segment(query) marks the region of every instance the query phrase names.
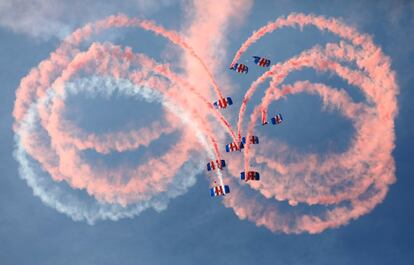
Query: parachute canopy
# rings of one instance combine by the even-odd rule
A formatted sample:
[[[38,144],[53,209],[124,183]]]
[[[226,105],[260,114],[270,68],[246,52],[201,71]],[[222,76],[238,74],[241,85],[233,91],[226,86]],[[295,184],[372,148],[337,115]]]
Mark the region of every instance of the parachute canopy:
[[[244,146],[243,142],[241,142],[238,144],[234,142],[227,144],[225,148],[226,148],[226,152],[230,152],[239,151],[244,148]]]
[[[265,67],[269,67],[271,63],[271,61],[270,60],[263,57],[255,56],[253,56],[254,60],[254,63],[258,65],[258,66]]]
[[[211,188],[210,189],[210,193],[211,197],[221,196],[225,196],[226,194],[230,193],[230,189],[228,185],[218,185]]]
[[[281,114],[277,114],[276,116],[271,119],[272,124],[275,125],[282,123],[283,119],[283,118]]]
[[[259,140],[258,136],[249,136],[249,143],[252,144],[259,144]],[[245,144],[246,144],[246,137],[243,137],[242,139],[242,143]]]
[[[226,165],[225,160],[214,160],[216,161],[211,161],[208,163],[207,164],[207,170],[210,171],[218,169],[221,169],[225,167]]]
[[[249,181],[247,180],[252,180],[259,181],[260,179],[260,174],[258,172],[254,171],[248,171],[247,174],[245,172],[241,172],[241,176],[240,174],[241,180],[242,180]]]
[[[248,67],[246,65],[239,63],[235,63],[234,65],[230,66],[230,69],[238,72],[239,73],[243,73],[247,74],[248,72]]]
[[[233,102],[231,98],[229,97],[225,98],[222,98],[217,101],[214,102],[213,105],[216,109],[221,108],[226,108],[228,106],[233,104]]]

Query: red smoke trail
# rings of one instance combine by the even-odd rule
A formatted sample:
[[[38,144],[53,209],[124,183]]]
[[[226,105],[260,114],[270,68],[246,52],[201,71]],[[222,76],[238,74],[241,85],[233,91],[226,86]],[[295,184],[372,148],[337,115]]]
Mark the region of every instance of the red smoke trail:
[[[380,49],[374,45],[370,36],[364,34],[360,34],[357,30],[344,24],[337,20],[333,19],[328,19],[322,16],[318,16],[293,13],[285,18],[282,17],[273,22],[269,22],[266,26],[262,27],[253,33],[241,46],[237,52],[231,64],[233,64],[240,60],[240,58],[245,51],[254,43],[261,39],[265,35],[283,27],[292,26],[298,26],[302,28],[305,26],[312,25],[321,30],[327,30],[351,42],[356,46],[360,46],[370,52],[377,52],[381,53]],[[243,100],[241,110],[240,108],[237,130],[239,135],[241,135],[242,125],[246,105],[259,84],[263,82],[278,71],[278,66],[274,65],[269,71],[265,73],[254,82],[246,93]]]
[[[126,16],[122,15],[112,16],[101,25],[98,21],[98,31],[101,27],[105,29],[109,27],[139,27],[146,30],[151,31],[166,38],[175,44],[179,46],[185,50],[190,54],[198,61],[205,71],[208,76],[211,83],[218,97],[221,98],[223,97],[221,92],[210,71],[207,66],[204,62],[198,55],[177,32],[167,30],[161,26],[159,26],[150,21],[146,20],[142,20],[135,18],[130,19]]]
[[[164,65],[164,67],[160,67],[152,69],[156,73],[162,74],[175,83],[180,84],[180,87],[184,87],[195,95],[206,105],[208,106],[209,112],[214,114],[215,118],[219,121],[228,132],[232,138],[236,143],[236,136],[229,123],[218,110],[214,108],[210,102],[192,86],[178,76],[171,72],[171,71],[168,66]]]
[[[238,128],[238,135],[241,135],[243,119],[247,103],[259,85],[268,79],[272,79],[261,102],[254,110],[251,115],[246,137],[253,134],[254,125],[260,117],[261,111],[266,110],[271,102],[291,94],[306,92],[320,95],[326,108],[339,109],[345,117],[353,122],[356,132],[351,144],[347,151],[341,154],[329,154],[322,157],[317,154],[301,154],[280,143],[276,145],[269,139],[264,140],[265,144],[253,149],[254,155],[250,153],[249,142],[245,147],[244,157],[245,171],[249,168],[250,156],[254,161],[256,167],[260,167],[263,177],[260,183],[250,185],[267,198],[274,198],[279,201],[287,201],[293,206],[299,203],[329,205],[322,214],[307,214],[295,209],[290,213],[284,213],[279,210],[277,204],[271,204],[247,198],[243,190],[233,187],[233,196],[226,198],[225,204],[233,209],[240,218],[246,218],[273,231],[281,231],[287,233],[298,233],[302,232],[317,233],[329,228],[341,226],[370,211],[383,200],[388,190],[388,186],[395,181],[395,166],[391,155],[394,147],[394,118],[397,113],[396,95],[398,91],[394,73],[390,68],[390,61],[372,41],[368,35],[359,34],[356,30],[343,24],[337,20],[301,14],[294,14],[284,18],[280,18],[255,32],[241,47],[232,62],[237,62],[250,45],[268,33],[283,26],[306,25],[313,25],[322,30],[328,30],[350,41],[353,45],[342,42],[338,45],[328,43],[324,49],[316,47],[282,63],[276,64],[253,83],[246,93],[239,113]],[[293,71],[300,70],[307,66],[321,72],[329,71],[344,79],[351,85],[361,88],[366,98],[367,103],[354,103],[344,90],[335,90],[321,84],[313,84],[306,81],[297,83],[291,86],[281,85],[285,78]],[[352,62],[361,70],[351,70],[340,62]]]
[[[144,129],[139,132],[119,133],[106,135],[101,137],[91,134],[86,135],[70,124],[61,121],[61,113],[65,108],[63,97],[65,93],[65,85],[72,79],[76,78],[79,72],[104,76],[112,76],[116,79],[123,78],[130,80],[137,85],[145,85],[158,90],[165,98],[169,98],[188,112],[194,125],[210,138],[216,157],[221,158],[217,143],[208,123],[201,113],[197,104],[189,104],[188,99],[179,96],[178,89],[165,84],[162,80],[150,76],[150,72],[173,78],[172,83],[179,81],[179,77],[171,73],[166,66],[157,65],[150,59],[142,55],[135,56],[130,49],[123,50],[114,46],[93,44],[87,52],[80,52],[73,46],[78,44],[93,32],[92,28],[97,28],[96,33],[105,28],[124,25],[131,26],[138,21],[128,22],[124,16],[110,17],[107,21],[101,21],[94,25],[88,25],[77,31],[64,42],[51,56],[50,60],[42,62],[37,70],[33,70],[23,81],[16,94],[17,98],[14,112],[16,120],[15,127],[16,132],[22,137],[22,143],[27,152],[41,164],[42,168],[48,172],[57,181],[64,180],[74,188],[79,189],[84,189],[101,201],[126,205],[138,200],[147,200],[155,193],[163,192],[184,162],[186,162],[195,144],[188,132],[184,134],[180,143],[175,146],[164,156],[131,170],[121,168],[113,170],[107,169],[94,169],[83,161],[78,151],[88,148],[95,148],[98,152],[107,153],[113,150],[123,151],[138,147],[142,144],[147,145],[153,140],[159,138],[162,133],[170,133],[178,128],[167,126],[159,132]],[[44,142],[35,131],[22,131],[19,122],[30,112],[29,108],[36,102],[43,102],[52,91],[49,87],[53,88],[55,95],[50,104],[36,104],[41,124],[50,137],[50,147],[38,143]],[[153,30],[183,45],[179,37],[149,23],[139,23],[146,29]],[[129,75],[128,68],[139,66],[143,68],[141,73],[134,72]],[[216,116],[231,131],[228,122],[216,111]],[[183,93],[193,101],[195,89],[189,89],[188,93]],[[114,140],[120,136],[132,137],[126,141]],[[211,105],[205,98],[201,97],[207,107],[211,111]],[[135,179],[134,175],[148,176],[144,179]],[[128,182],[122,181],[123,176],[130,176]],[[170,123],[180,123],[170,117]],[[189,47],[185,46],[186,50],[192,51]],[[83,134],[85,139],[79,138]]]
[[[67,63],[70,57],[77,53],[77,50],[73,48],[77,46],[82,42],[91,37],[92,34],[97,34],[104,30],[115,27],[138,27],[155,33],[164,37],[182,48],[194,57],[201,64],[208,76],[213,86],[218,97],[223,98],[222,94],[207,66],[202,60],[177,32],[167,30],[160,26],[156,25],[150,21],[133,18],[131,19],[124,15],[116,15],[92,24],[88,24],[72,33],[58,49],[50,55],[50,60],[42,62],[39,66],[40,71],[33,69],[30,77],[36,77],[38,80],[29,79],[29,76],[25,77],[22,81],[17,93],[17,99],[15,104],[14,115],[17,121],[21,118],[28,103],[31,102],[30,98],[34,97],[34,90],[29,88],[36,85],[44,87],[49,85],[47,75],[62,70],[61,67]],[[46,91],[40,89],[36,94],[39,96]]]
[[[43,62],[39,65],[39,73],[35,69],[31,74],[32,80],[27,77],[23,79],[21,85],[16,93],[17,99],[15,104],[14,115],[17,121],[23,116],[24,109],[28,107],[28,102],[33,101],[34,93],[31,88],[39,84],[37,80],[41,74],[41,82],[39,87],[48,87],[50,82],[46,76],[52,72],[58,72],[62,70],[62,64],[67,63],[70,56],[76,54],[77,50],[72,47],[78,45],[93,34],[97,34],[102,31],[114,27],[139,27],[146,30],[151,31],[166,38],[179,46],[196,58],[198,62],[202,65],[205,71],[208,75],[218,97],[222,99],[222,94],[219,89],[207,66],[188,44],[175,32],[167,30],[160,26],[155,25],[152,21],[140,20],[135,18],[131,19],[123,15],[111,16],[107,19],[99,21],[93,24],[88,24],[82,28],[77,30],[70,36],[66,40],[56,52],[51,54],[51,60]],[[226,128],[234,140],[235,135],[231,128],[230,124],[226,121],[224,117],[215,110],[214,114]],[[213,137],[209,137],[212,139],[217,156],[220,157],[217,144]],[[36,92],[38,96],[44,95],[45,90],[41,88]],[[196,93],[192,88],[191,92]],[[62,81],[61,83],[56,85],[62,85]]]
[[[239,217],[264,226],[274,232],[297,233],[305,232],[314,233],[342,225],[370,211],[385,198],[389,185],[395,181],[395,165],[391,154],[394,147],[394,119],[397,113],[396,95],[398,91],[394,73],[390,68],[390,61],[372,41],[370,36],[358,33],[355,29],[336,20],[311,15],[293,14],[285,18],[280,18],[255,32],[240,48],[232,62],[237,62],[250,45],[265,35],[281,27],[314,25],[321,30],[327,30],[345,39],[338,44],[328,44],[323,48],[317,46],[271,68],[255,81],[246,92],[240,109],[236,135],[227,121],[205,96],[207,92],[172,71],[168,64],[159,64],[142,54],[134,54],[130,48],[122,48],[109,44],[92,44],[86,52],[80,51],[79,45],[93,35],[114,27],[139,27],[164,37],[180,47],[202,67],[202,71],[187,72],[189,79],[196,80],[195,76],[205,75],[219,98],[223,97],[207,65],[193,47],[203,50],[201,55],[208,53],[198,28],[205,22],[202,17],[188,30],[190,37],[185,40],[178,33],[164,29],[152,22],[118,15],[82,27],[69,36],[56,51],[23,79],[17,92],[14,111],[17,146],[22,149],[48,173],[54,181],[64,181],[75,189],[85,190],[99,202],[127,207],[134,203],[150,204],[169,191],[178,175],[185,173],[186,162],[199,155],[200,143],[211,157],[221,158],[213,125],[208,118],[211,114],[236,142],[240,139],[247,104],[259,85],[269,79],[270,83],[259,105],[254,109],[247,127],[246,137],[250,136],[262,111],[266,112],[272,102],[291,95],[304,92],[321,96],[324,109],[337,110],[353,123],[356,132],[348,149],[343,154],[303,154],[274,139],[261,138],[261,144],[251,149],[247,140],[243,160],[233,156],[228,166],[231,175],[238,175],[244,164],[246,172],[252,162],[262,175],[261,182],[248,183],[249,187],[262,195],[252,197],[236,181],[231,181],[231,194],[224,199],[225,206],[232,208]],[[103,134],[87,133],[63,118],[66,98],[74,94],[111,95],[115,91],[131,97],[139,96],[162,104],[166,111],[165,116],[142,129]],[[148,158],[138,166],[110,168],[86,163],[81,151],[92,149],[101,154],[107,154],[113,151],[122,152],[150,145],[154,140],[181,131],[179,140],[160,156]],[[338,90],[325,85],[301,81],[291,85],[284,85],[283,81],[291,72],[311,67],[317,71],[334,73],[353,86],[360,87],[367,102],[355,103],[345,90]],[[203,27],[203,33],[223,35],[222,30],[214,28],[229,21],[224,17],[216,17],[212,23]],[[288,211],[279,209],[279,205],[286,201],[291,205],[306,204],[309,208],[308,212],[301,207],[290,207]],[[226,14],[244,4],[225,2]],[[27,160],[20,154],[18,158],[24,173],[28,171]],[[196,3],[198,15],[202,15],[206,6]],[[316,205],[324,210],[311,211]],[[348,63],[357,69],[349,69]],[[272,204],[268,199],[276,199]]]

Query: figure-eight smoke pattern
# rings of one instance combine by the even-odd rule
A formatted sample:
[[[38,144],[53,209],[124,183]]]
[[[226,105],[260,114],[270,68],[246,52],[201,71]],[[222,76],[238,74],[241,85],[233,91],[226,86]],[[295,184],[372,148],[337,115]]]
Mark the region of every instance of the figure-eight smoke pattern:
[[[86,220],[91,223],[99,219],[115,219],[134,216],[149,207],[164,209],[169,199],[184,193],[194,182],[194,177],[206,159],[204,152],[213,160],[221,157],[217,141],[212,130],[210,115],[226,130],[235,142],[236,137],[229,124],[220,113],[214,110],[203,95],[209,95],[208,91],[201,93],[172,71],[167,64],[159,64],[142,54],[134,54],[130,48],[124,48],[107,43],[94,43],[85,51],[80,50],[80,45],[92,35],[113,27],[138,27],[159,34],[182,48],[200,63],[218,98],[223,96],[204,62],[178,33],[166,30],[151,22],[118,15],[83,27],[67,38],[56,51],[23,79],[18,90],[14,112],[17,149],[15,155],[20,164],[21,174],[45,203],[71,216],[76,220]],[[305,232],[314,233],[342,225],[368,212],[384,199],[389,185],[395,181],[393,159],[391,155],[394,145],[394,119],[397,112],[396,95],[398,91],[394,74],[390,69],[390,60],[373,43],[371,38],[334,19],[302,14],[293,14],[285,18],[280,18],[255,32],[240,48],[232,62],[237,62],[250,45],[265,35],[281,27],[312,25],[340,36],[344,40],[337,44],[327,44],[324,48],[317,46],[286,61],[273,66],[253,83],[246,93],[239,114],[237,136],[242,135],[243,121],[247,104],[258,86],[269,79],[270,83],[260,104],[254,109],[247,127],[246,136],[252,135],[260,113],[274,101],[292,94],[303,92],[320,95],[325,107],[339,109],[345,117],[353,122],[356,133],[348,150],[341,154],[301,154],[275,139],[264,139],[258,148],[250,149],[247,142],[244,154],[244,170],[254,166],[261,170],[262,180],[246,187],[233,179],[229,179],[233,192],[223,200],[225,205],[232,208],[238,216],[264,226],[274,232],[297,233]],[[166,112],[164,120],[137,130],[99,135],[85,132],[63,118],[66,98],[81,93],[93,96],[109,96],[116,92],[133,97],[141,97],[148,101],[161,103]],[[97,168],[83,160],[81,151],[89,149],[104,154],[114,151],[121,152],[138,148],[179,130],[181,138],[164,155],[149,160],[134,168],[124,169]],[[291,72],[305,67],[334,73],[352,85],[361,88],[366,98],[366,103],[354,103],[345,91],[306,81],[299,81],[292,85],[282,85],[283,80]],[[229,164],[230,174],[237,177],[243,162],[232,158]],[[79,189],[95,199],[86,201]],[[295,205],[308,204],[312,213]],[[286,211],[282,201],[288,201],[290,205]],[[351,64],[357,66],[356,70],[350,69]],[[252,190],[260,191],[251,197]],[[204,151],[198,152],[200,143]],[[182,123],[187,130],[180,130]]]

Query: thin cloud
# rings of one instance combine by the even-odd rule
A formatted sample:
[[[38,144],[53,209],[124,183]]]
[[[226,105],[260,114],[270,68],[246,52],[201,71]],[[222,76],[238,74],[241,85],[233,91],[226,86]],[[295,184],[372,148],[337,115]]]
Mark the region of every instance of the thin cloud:
[[[138,0],[114,1],[76,0],[71,1],[57,0],[17,0],[15,1],[0,1],[0,26],[17,33],[21,33],[37,39],[46,40],[55,37],[61,39],[67,36],[77,27],[88,22],[119,12],[130,13],[136,15],[148,15],[152,14],[158,10],[178,3],[178,0],[156,0],[152,1]]]

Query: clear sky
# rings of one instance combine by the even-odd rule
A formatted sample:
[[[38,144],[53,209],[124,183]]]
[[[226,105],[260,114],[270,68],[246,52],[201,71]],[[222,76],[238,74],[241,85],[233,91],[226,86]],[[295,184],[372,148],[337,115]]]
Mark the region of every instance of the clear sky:
[[[304,0],[242,1],[233,7],[226,1],[183,1],[167,0],[147,1],[140,0],[112,1],[57,1],[43,0],[15,1],[1,0],[0,6],[0,265],[19,264],[47,265],[80,264],[214,264],[339,265],[408,265],[414,263],[414,215],[412,189],[413,185],[414,129],[411,116],[414,110],[413,76],[414,6],[413,1],[308,1]],[[239,61],[249,65],[249,74],[245,76],[228,70],[228,66],[239,47],[256,29],[281,16],[286,16],[293,12],[339,18],[359,31],[371,35],[374,41],[391,60],[391,69],[395,71],[400,92],[397,97],[398,111],[395,121],[395,149],[391,152],[395,163],[395,184],[390,185],[386,198],[369,212],[336,228],[329,228],[320,233],[288,234],[270,231],[268,226],[257,226],[255,221],[241,220],[231,207],[223,205],[222,198],[209,198],[210,180],[204,169],[208,157],[200,143],[194,143],[200,151],[187,156],[184,169],[178,170],[173,183],[160,193],[154,192],[166,173],[161,172],[152,178],[141,175],[132,177],[150,181],[144,188],[144,197],[120,197],[129,203],[126,208],[117,204],[112,208],[83,189],[72,189],[65,181],[53,182],[44,168],[36,166],[35,173],[46,197],[54,202],[45,202],[27,181],[27,174],[16,159],[17,141],[13,128],[16,91],[22,79],[58,48],[64,37],[83,25],[118,13],[151,20],[167,29],[181,32],[208,65],[222,90],[234,99],[234,106],[223,112],[234,128],[240,103],[249,85],[265,71],[252,64],[250,55],[261,55],[272,59],[272,63],[282,62],[318,44],[337,43],[340,39],[335,35],[308,27],[302,29],[285,28],[270,34],[251,46]],[[64,118],[85,131],[100,135],[118,131],[144,128],[157,121],[161,124],[151,131],[168,130],[166,110],[156,95],[149,95],[145,101],[141,94],[131,97],[118,91],[108,97],[103,94],[114,85],[108,81],[91,83],[92,74],[85,72],[66,83],[67,87],[100,88],[98,96],[82,92],[70,94],[65,103]],[[258,128],[259,134],[270,141],[275,138],[301,153],[332,154],[346,152],[355,134],[354,126],[338,112],[322,109],[320,97],[301,93],[271,104],[269,109],[284,113],[286,122],[279,128]],[[170,68],[204,91],[210,87],[205,76],[200,77],[185,53],[164,39],[139,29],[119,29],[115,28],[93,37],[81,46],[80,50],[85,51],[92,42],[120,45],[164,63],[170,63]],[[81,155],[97,173],[111,180],[112,169],[127,168],[146,163],[150,157],[159,158],[185,135],[175,127],[173,132],[167,132],[159,139],[137,149],[104,154],[86,148]],[[364,102],[362,93],[333,74],[306,69],[289,74],[285,82],[290,85],[299,80],[308,80],[346,89],[355,102]],[[299,215],[305,206],[300,203],[296,208],[286,203],[260,197],[257,202],[280,204],[280,211]],[[230,139],[219,126],[212,129],[217,136],[221,150]],[[265,90],[263,84],[259,93],[254,95],[247,110],[249,116]],[[225,156],[227,163],[237,160],[238,153]],[[231,168],[223,174],[225,181],[235,171]],[[260,196],[253,190],[246,193],[254,200]],[[196,18],[203,12],[209,15],[204,20]],[[215,97],[211,90],[206,95],[212,102]],[[309,212],[317,214],[320,209],[310,207]],[[53,204],[59,200],[64,206]],[[271,175],[262,174],[263,179]]]

